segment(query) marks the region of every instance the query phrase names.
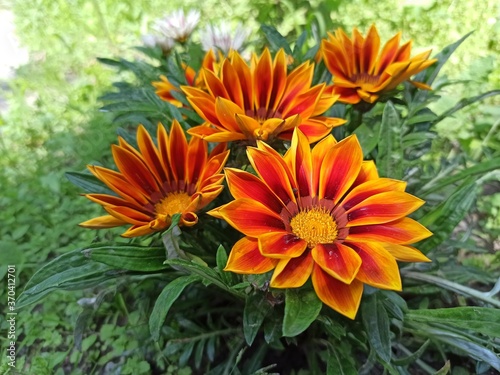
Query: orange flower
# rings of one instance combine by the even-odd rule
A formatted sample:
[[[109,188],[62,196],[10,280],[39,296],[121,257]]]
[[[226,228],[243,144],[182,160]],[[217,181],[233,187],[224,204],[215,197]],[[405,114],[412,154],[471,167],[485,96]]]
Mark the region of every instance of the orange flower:
[[[185,86],[181,87],[195,111],[205,120],[206,124],[188,129],[190,134],[204,138],[208,141],[223,142],[242,140],[263,140],[270,141],[275,138],[290,139],[295,127],[299,127],[311,143],[317,141],[329,133],[333,127],[343,124],[345,120],[318,116],[332,106],[336,99],[336,95],[324,94],[325,84],[311,86],[314,67],[308,61],[287,74],[287,61],[284,51],[280,50],[273,61],[270,53],[267,48],[259,59],[254,53],[250,67],[236,51],[223,62],[219,74],[204,69],[204,78],[208,92],[197,88]]]
[[[299,288],[311,277],[313,286],[321,301],[347,317],[354,318],[359,306],[364,283],[381,289],[402,290],[397,260],[410,262],[429,261],[420,251],[408,245],[432,235],[426,228],[406,216],[425,203],[404,191],[406,184],[401,181],[378,177],[373,161],[364,162],[361,148],[355,135],[336,143],[332,135],[322,140],[311,150],[306,137],[298,130],[293,135],[291,147],[283,157],[262,141],[247,149],[249,159],[258,176],[240,170],[226,168],[226,176],[229,188],[235,200],[209,212],[213,216],[223,219],[246,236],[237,242],[232,249],[225,270],[242,274],[260,274],[274,269],[269,286],[276,288]]]
[[[158,148],[153,142],[151,137],[142,125],[138,126],[137,135],[138,151],[129,145],[123,138],[119,137],[119,145],[112,145],[112,153],[119,172],[97,166],[88,166],[89,170],[100,180],[106,184],[117,196],[102,194],[86,194],[85,196],[92,201],[102,205],[109,215],[92,219],[80,224],[83,227],[96,229],[114,227],[129,224],[133,225],[121,236],[126,237],[140,236],[167,229],[170,225],[174,214],[181,213],[180,226],[193,226],[198,220],[196,213],[216,198],[223,188],[222,182],[225,177],[220,172],[226,161],[229,152],[219,146],[207,156],[207,143],[194,136],[188,144],[184,133],[179,123],[174,120],[169,136],[163,126],[159,123],[157,132]]]
[[[333,76],[333,85],[328,88],[340,96],[339,101],[351,104],[355,104],[363,100],[370,103],[374,103],[382,93],[395,89],[398,85],[407,80],[419,88],[431,90],[429,86],[423,83],[410,81],[410,77],[435,63],[436,59],[428,60],[431,50],[427,51],[410,58],[412,41],[410,41],[400,46],[401,33],[397,34],[386,43],[379,55],[380,39],[376,27],[372,25],[365,39],[355,27],[351,40],[340,28],[333,34],[329,32],[329,38],[322,41],[321,48],[325,65]]]
[[[177,107],[183,107],[182,103],[173,97],[171,93],[173,91],[181,93],[180,88],[174,84],[170,82],[166,76],[160,75],[161,81],[155,81],[151,83],[156,89],[155,93],[163,100],[169,102]],[[204,88],[205,86],[202,69],[197,73],[193,68],[183,63],[182,67],[184,70],[186,82],[190,86]],[[215,71],[218,67],[216,56],[213,50],[209,50],[205,55],[202,63],[202,67],[211,71]],[[219,54],[219,61],[223,58],[221,54]]]

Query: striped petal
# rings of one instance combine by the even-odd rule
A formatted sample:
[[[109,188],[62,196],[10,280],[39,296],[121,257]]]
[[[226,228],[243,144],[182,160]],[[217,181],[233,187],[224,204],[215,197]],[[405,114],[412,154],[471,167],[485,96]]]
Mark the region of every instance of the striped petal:
[[[349,285],[354,280],[360,268],[362,261],[358,254],[354,250],[349,247],[339,243],[333,243],[331,244],[318,244],[312,249],[311,253],[314,260],[326,273],[344,283]]]
[[[269,285],[274,288],[297,288],[303,286],[311,274],[314,264],[310,251],[305,253],[298,257],[294,258],[280,260],[277,264]]]
[[[347,227],[355,226],[378,224],[382,224],[403,218],[423,205],[425,202],[405,192],[393,191],[389,191],[369,197],[346,212],[349,221]]]
[[[315,264],[312,273],[312,281],[314,289],[319,298],[322,302],[343,315],[351,319],[355,318],[357,311],[359,307],[363,290],[363,283],[355,279],[351,284],[346,284],[332,277],[322,270],[322,269],[319,265]]]
[[[236,242],[231,251],[226,266],[223,270],[243,274],[258,274],[265,273],[273,269],[278,261],[262,256],[259,251],[257,239],[245,237]]]
[[[281,212],[283,208],[283,204],[269,188],[259,179],[250,173],[230,168],[226,168],[225,170],[227,182],[232,195],[236,199],[246,198],[254,200],[262,204],[271,210],[277,213]]]
[[[384,224],[356,226],[349,229],[349,234],[345,241],[369,241],[386,242],[396,244],[405,245],[415,243],[432,235],[432,233],[423,226],[414,220],[406,217],[395,221]]]
[[[266,257],[280,259],[295,258],[301,255],[307,249],[307,242],[297,237],[294,234],[284,231],[273,232],[262,234],[258,237],[259,247],[261,254]]]
[[[358,254],[362,261],[362,263],[356,276],[357,280],[372,286],[383,289],[396,290],[400,291],[402,287],[398,266],[394,257],[385,249],[381,245],[374,243],[350,243],[346,242],[346,245],[353,248]]]
[[[288,175],[281,158],[277,159],[274,155],[252,147],[247,148],[247,154],[250,161],[255,170],[270,189],[272,191],[280,198],[284,205],[286,205],[291,201],[295,201],[295,197],[293,191]]]
[[[174,179],[177,181],[186,181],[186,158],[188,146],[185,134],[177,120],[174,120],[171,127],[168,152],[168,157],[171,164],[171,167]]]
[[[406,182],[385,178],[378,178],[378,179],[369,181],[357,186],[349,192],[347,196],[342,200],[342,206],[346,211],[368,198],[374,195],[389,191],[404,191],[406,187]]]
[[[398,245],[393,243],[383,243],[382,245],[396,260],[406,262],[430,262],[432,261],[416,248],[409,246]]]
[[[79,224],[79,226],[92,229],[110,228],[127,224],[127,222],[111,215],[102,216],[88,220]]]
[[[238,199],[207,213],[216,217],[222,218],[235,228],[247,236],[258,237],[264,233],[285,231],[285,227],[283,222],[279,215],[273,212],[261,204],[248,199]]]
[[[331,200],[335,203],[347,192],[356,178],[360,170],[363,158],[362,151],[356,136],[350,136],[335,145],[326,155],[321,166],[319,185],[319,199],[323,198]]]

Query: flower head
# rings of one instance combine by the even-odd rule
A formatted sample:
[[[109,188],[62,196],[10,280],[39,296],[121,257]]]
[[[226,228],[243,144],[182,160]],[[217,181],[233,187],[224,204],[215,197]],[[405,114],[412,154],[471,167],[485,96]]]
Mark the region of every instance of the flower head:
[[[169,102],[177,107],[181,107],[184,105],[172,95],[172,91],[181,93],[180,86],[173,84],[166,76],[162,75],[160,77],[161,81],[155,81],[151,83],[156,89],[155,93],[163,100]],[[190,86],[197,87],[202,89],[205,88],[205,83],[203,77],[203,69],[197,72],[191,67],[186,64],[182,65],[184,71],[186,83]],[[218,65],[217,63],[216,54],[211,50],[205,54],[202,64],[202,68],[212,71],[216,70]],[[221,60],[222,56],[218,56]]]
[[[200,20],[200,11],[191,9],[186,15],[182,9],[179,9],[167,15],[155,23],[155,28],[164,36],[175,40],[182,43],[187,40]]]
[[[97,166],[88,166],[89,170],[100,180],[106,184],[116,195],[98,194],[86,194],[87,198],[103,206],[109,215],[92,219],[80,224],[84,227],[96,229],[114,227],[129,224],[133,225],[121,236],[128,237],[135,237],[163,230],[169,227],[175,214],[181,214],[179,226],[192,226],[198,222],[197,212],[215,199],[223,188],[222,182],[224,177],[220,172],[226,161],[229,151],[224,151],[224,147],[218,147],[207,156],[207,143],[194,136],[188,143],[180,124],[174,120],[169,135],[160,123],[157,131],[158,147],[141,124],[137,131],[138,150],[134,148],[123,139],[119,137],[119,145],[112,145],[112,153],[119,172]]]
[[[262,141],[247,149],[248,157],[258,176],[240,170],[225,168],[228,186],[235,200],[208,213],[223,219],[246,236],[233,246],[225,270],[243,274],[259,274],[274,270],[269,285],[275,288],[299,288],[310,278],[317,294],[321,301],[347,317],[354,318],[359,306],[364,284],[384,289],[401,290],[401,283],[397,260],[411,262],[428,260],[421,252],[409,245],[431,235],[426,228],[406,216],[422,205],[423,201],[405,192],[405,182],[379,177],[373,162],[364,162],[361,148],[355,136],[350,136],[337,144],[331,135],[322,140],[311,149],[305,136],[297,129],[293,136],[291,147],[283,157]]]
[[[181,87],[195,111],[207,122],[203,125],[191,128],[188,132],[193,135],[205,138],[207,141],[220,142],[243,140],[262,140],[271,141],[276,138],[291,139],[294,127],[299,127],[311,143],[317,141],[329,133],[332,127],[346,123],[341,119],[324,117],[320,116],[335,102],[337,96],[324,93],[325,84],[312,86],[313,66],[308,61],[288,73],[285,52],[281,49],[273,60],[267,48],[259,58],[254,54],[249,66],[236,51],[230,57],[224,60],[218,73],[204,69],[204,79],[208,92],[200,89],[186,86]]]
[[[355,27],[351,40],[342,29],[338,29],[335,34],[329,33],[329,38],[322,41],[321,49],[326,67],[333,76],[333,93],[340,95],[339,101],[351,104],[356,104],[362,100],[371,103],[375,102],[381,94],[395,89],[398,85],[407,80],[416,86],[423,89],[432,89],[424,83],[410,81],[410,77],[428,67],[437,61],[436,59],[428,59],[431,51],[427,51],[410,58],[412,41],[407,42],[400,46],[401,33],[397,34],[386,43],[379,55],[380,39],[376,26],[372,25],[365,39]]]
[[[206,26],[201,36],[202,47],[204,51],[208,51],[212,49],[219,49],[227,56],[232,49],[238,51],[242,48],[243,44],[250,34],[250,30],[245,29],[240,23],[233,32],[228,23],[222,23],[218,26],[210,25]]]
[[[156,35],[151,34],[147,34],[142,36],[142,40],[145,46],[150,47],[159,47],[162,51],[164,55],[168,55],[169,52],[174,48],[175,44],[175,40],[167,37],[160,37]]]

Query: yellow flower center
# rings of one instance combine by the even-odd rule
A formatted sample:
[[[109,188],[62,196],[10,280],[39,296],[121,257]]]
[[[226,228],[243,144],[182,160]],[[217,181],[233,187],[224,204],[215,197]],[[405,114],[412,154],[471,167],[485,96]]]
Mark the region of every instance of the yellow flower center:
[[[177,213],[182,213],[190,203],[191,200],[189,195],[185,192],[175,192],[169,194],[163,199],[155,205],[155,208],[157,215],[161,215],[172,216]]]
[[[336,222],[328,211],[322,207],[315,207],[309,210],[300,212],[291,219],[290,224],[293,234],[306,241],[307,241],[309,249],[314,247],[319,243],[331,243],[336,240],[338,232]]]

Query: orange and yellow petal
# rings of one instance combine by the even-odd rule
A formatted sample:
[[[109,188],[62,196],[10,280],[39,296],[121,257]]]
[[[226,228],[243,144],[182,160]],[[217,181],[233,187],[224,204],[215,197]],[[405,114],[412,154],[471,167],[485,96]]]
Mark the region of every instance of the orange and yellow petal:
[[[285,226],[280,216],[261,204],[249,199],[240,199],[231,202],[207,213],[217,217],[222,218],[228,222],[231,226],[248,236],[255,237],[259,237],[262,233],[284,231]]]
[[[355,136],[350,136],[335,145],[326,155],[321,166],[318,195],[320,199],[323,198],[331,200],[335,203],[346,193],[356,179],[361,167],[363,156],[360,144]]]
[[[235,244],[230,252],[227,264],[224,270],[242,274],[259,274],[267,272],[273,269],[278,261],[273,259],[262,256],[259,250],[257,238],[244,237]]]
[[[363,283],[355,279],[350,284],[346,284],[330,276],[319,266],[316,263],[313,268],[312,275],[311,277],[314,289],[320,300],[326,305],[343,315],[351,319],[354,319],[359,307],[363,291]]]
[[[297,258],[283,259],[279,260],[274,271],[269,285],[274,288],[297,288],[303,286],[310,276],[314,266],[314,262],[310,252],[306,252]]]
[[[301,255],[307,249],[307,242],[299,238],[293,234],[286,231],[281,231],[277,232],[273,232],[261,234],[258,238],[259,246],[262,255],[271,258],[281,259],[290,258],[295,258]]]
[[[346,212],[349,218],[348,227],[354,226],[380,224],[386,223],[403,218],[417,209],[425,203],[421,200],[405,192],[394,191],[390,191],[371,196],[353,207]]]
[[[111,228],[122,225],[127,224],[127,222],[111,215],[105,215],[99,217],[88,220],[79,224],[79,226],[86,228],[94,229]]]
[[[371,225],[354,226],[349,229],[349,234],[346,240],[349,241],[372,241],[394,243],[394,244],[405,245],[415,243],[432,235],[430,231],[421,224],[410,218],[404,217],[404,218],[391,222],[383,224]]]
[[[402,288],[398,265],[394,257],[378,243],[369,242],[365,243],[346,243],[346,245],[354,249],[360,257],[362,262],[356,277],[360,281],[371,286],[383,289],[395,290],[400,291]]]
[[[247,172],[245,172],[237,169],[227,168],[225,170],[227,182],[232,195],[236,199],[246,198],[254,200],[262,204],[276,213],[280,213],[283,208],[283,204],[273,192],[257,177]]]
[[[328,244],[317,244],[311,251],[312,256],[316,264],[325,272],[331,276],[346,284],[350,284],[356,276],[361,266],[362,260],[358,254],[351,248],[339,243],[330,243]]]
[[[406,246],[392,243],[388,242],[386,243],[382,243],[382,245],[396,260],[406,262],[431,262],[431,260],[420,251],[412,246]]]

